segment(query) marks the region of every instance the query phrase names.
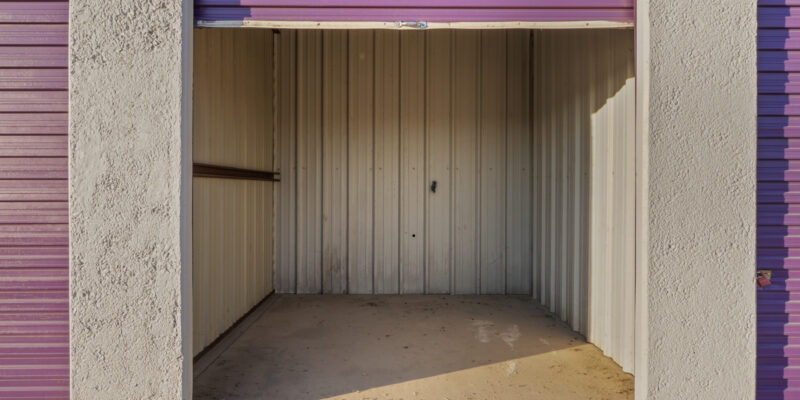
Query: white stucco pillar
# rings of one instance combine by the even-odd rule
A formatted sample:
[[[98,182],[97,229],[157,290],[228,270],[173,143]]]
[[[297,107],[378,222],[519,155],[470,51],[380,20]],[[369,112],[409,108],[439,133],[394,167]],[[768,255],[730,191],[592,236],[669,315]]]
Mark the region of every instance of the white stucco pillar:
[[[191,0],[70,0],[70,40],[69,181],[70,199],[70,354],[72,399],[174,399],[191,397],[191,372],[190,249],[187,220],[191,215],[189,195],[191,148],[189,101],[191,97]]]
[[[702,2],[690,0],[638,0],[637,43],[639,62],[639,96],[644,105],[638,118],[642,135],[640,193],[640,260],[642,286],[636,374],[637,399],[752,399],[755,394],[755,321],[756,133],[757,96],[756,53],[757,1],[737,0]]]

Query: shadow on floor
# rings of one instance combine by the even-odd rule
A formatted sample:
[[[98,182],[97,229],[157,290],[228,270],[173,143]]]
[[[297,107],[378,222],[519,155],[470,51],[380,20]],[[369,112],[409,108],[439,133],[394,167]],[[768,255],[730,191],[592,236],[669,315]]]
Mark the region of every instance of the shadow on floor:
[[[334,296],[277,295],[266,305],[270,308],[195,379],[194,395],[195,399],[424,399],[532,399],[631,399],[633,395],[633,377],[563,324],[556,321],[527,297],[484,296]]]

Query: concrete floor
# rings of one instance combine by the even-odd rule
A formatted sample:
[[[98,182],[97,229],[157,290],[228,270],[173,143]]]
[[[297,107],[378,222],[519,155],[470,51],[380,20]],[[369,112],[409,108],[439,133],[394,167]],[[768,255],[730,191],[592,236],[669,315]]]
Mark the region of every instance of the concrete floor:
[[[318,296],[274,295],[253,314],[251,322],[196,362],[194,394],[196,399],[579,399],[633,399],[633,377],[563,324],[554,320],[527,297],[475,296]]]

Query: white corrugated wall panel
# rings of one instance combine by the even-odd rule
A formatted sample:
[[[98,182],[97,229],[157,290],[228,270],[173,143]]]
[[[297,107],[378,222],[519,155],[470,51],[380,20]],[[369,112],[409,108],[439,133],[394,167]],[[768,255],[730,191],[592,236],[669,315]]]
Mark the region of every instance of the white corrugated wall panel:
[[[348,84],[347,67],[348,63],[346,38],[347,32],[333,30],[323,32],[324,49],[322,63],[325,67],[322,71],[322,96],[322,131],[323,155],[323,178],[323,215],[327,216],[322,221],[323,254],[322,252],[322,280],[324,293],[345,293],[348,285],[348,159],[348,149],[347,134],[349,127],[347,118]]]
[[[401,218],[400,241],[401,245],[400,266],[400,283],[401,293],[415,294],[425,292],[424,269],[425,232],[424,227],[426,186],[425,177],[425,90],[425,32],[401,32],[400,43],[400,113],[401,199],[400,214]]]
[[[349,271],[348,292],[353,293],[373,293],[373,282],[374,198],[375,194],[374,185],[374,101],[374,40],[375,36],[373,31],[363,30],[342,33],[349,37],[348,46],[349,52],[348,81],[348,135],[348,152],[347,157],[349,166],[348,205],[348,231],[347,236],[349,245],[348,258]]]
[[[451,165],[452,123],[451,102],[452,98],[451,85],[451,57],[453,32],[447,30],[431,31],[426,36],[426,76],[425,91],[427,108],[425,113],[427,138],[426,149],[426,181],[430,186],[434,180],[437,184],[437,191],[426,190],[426,288],[425,293],[451,293],[451,244],[452,232],[451,215],[453,191],[451,181]]]
[[[531,294],[531,181],[530,31],[440,31],[281,31],[279,128],[282,181],[276,213],[279,219],[277,291],[294,293],[455,293]],[[437,183],[436,193],[431,190],[432,181]]]
[[[628,30],[601,30],[597,31],[541,31],[534,34],[533,48],[534,76],[534,190],[539,191],[534,197],[534,209],[535,247],[539,252],[534,263],[533,276],[538,285],[533,295],[619,363],[627,371],[633,371],[634,311],[634,217],[635,139],[634,122],[633,33]]]
[[[323,223],[322,212],[322,99],[322,70],[323,38],[322,31],[302,30],[297,32],[296,134],[297,152],[297,172],[296,257],[297,293],[322,293],[322,227]]]
[[[278,36],[277,67],[278,101],[276,105],[278,118],[276,135],[278,139],[277,147],[279,151],[275,154],[275,164],[281,175],[281,181],[278,187],[276,211],[275,244],[276,257],[275,274],[276,292],[296,291],[296,253],[297,177],[296,106],[296,39],[297,31],[283,31]]]
[[[481,258],[480,294],[504,294],[506,287],[506,242],[505,238],[506,212],[506,169],[505,160],[507,128],[506,113],[506,88],[507,70],[506,31],[485,30],[481,32],[480,97],[480,195],[480,246]]]
[[[523,30],[507,31],[507,43],[508,53],[506,87],[507,99],[507,130],[505,162],[506,166],[506,233],[505,237],[507,250],[506,285],[505,292],[509,294],[529,294],[531,289],[532,254],[531,239],[532,222],[531,177],[532,162],[531,147],[532,130],[531,121],[531,99],[530,32]]]
[[[272,222],[274,182],[197,177],[193,179],[193,342],[195,354],[207,346],[273,290]],[[273,67],[273,33],[269,31],[222,30],[195,30],[195,64],[193,162],[259,170],[270,170],[273,162],[273,83],[271,71]]]
[[[400,72],[399,51],[400,35],[398,31],[375,31],[374,78],[375,87],[374,110],[374,130],[381,133],[374,135],[375,156],[374,197],[374,292],[382,294],[399,294],[400,248],[400,159],[399,92]]]
[[[454,169],[453,192],[453,271],[453,294],[473,294],[478,292],[480,256],[479,235],[480,217],[479,206],[480,202],[479,179],[479,86],[480,32],[456,30],[454,34],[453,46],[452,97],[451,107],[452,117],[453,141],[452,153]]]

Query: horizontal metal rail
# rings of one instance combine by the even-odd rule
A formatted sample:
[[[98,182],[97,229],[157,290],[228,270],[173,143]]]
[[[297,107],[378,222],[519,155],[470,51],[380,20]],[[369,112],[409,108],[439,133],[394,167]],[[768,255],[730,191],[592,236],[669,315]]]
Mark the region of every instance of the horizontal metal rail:
[[[280,182],[280,172],[264,171],[247,169],[200,163],[193,163],[193,177],[200,177],[238,179],[268,181]]]

